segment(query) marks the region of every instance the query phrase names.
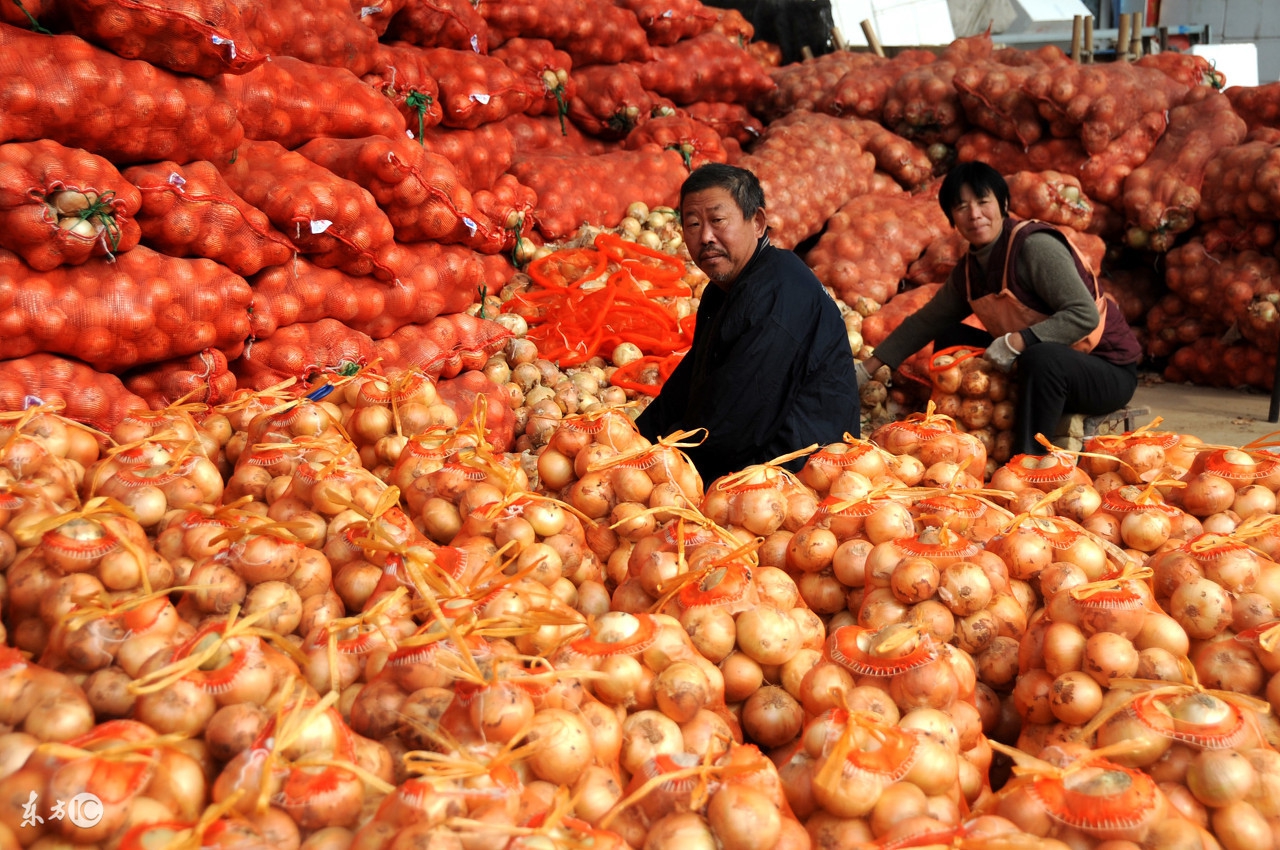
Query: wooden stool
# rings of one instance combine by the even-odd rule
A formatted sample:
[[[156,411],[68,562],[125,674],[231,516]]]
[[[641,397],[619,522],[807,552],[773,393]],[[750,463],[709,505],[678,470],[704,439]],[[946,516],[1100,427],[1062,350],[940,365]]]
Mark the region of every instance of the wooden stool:
[[[1059,421],[1053,440],[1053,444],[1069,451],[1080,451],[1088,438],[1102,434],[1119,434],[1134,430],[1134,418],[1150,414],[1148,407],[1126,407],[1111,413],[1087,417],[1082,414],[1065,415]]]

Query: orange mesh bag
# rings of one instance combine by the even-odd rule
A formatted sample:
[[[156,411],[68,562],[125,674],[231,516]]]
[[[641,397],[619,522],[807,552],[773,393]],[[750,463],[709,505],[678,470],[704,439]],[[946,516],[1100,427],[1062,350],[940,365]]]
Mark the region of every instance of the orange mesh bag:
[[[286,262],[294,253],[294,245],[273,227],[265,214],[246,203],[234,193],[211,162],[196,162],[183,166],[170,161],[126,168],[126,177],[138,187],[143,199],[138,219],[146,245],[173,257],[202,257],[216,261],[245,277],[255,274],[264,268]]]
[[[461,313],[440,316],[427,323],[402,327],[389,337],[378,342],[376,348],[378,356],[388,367],[417,368],[434,377],[453,378],[465,369],[478,370],[512,338],[512,334],[503,327],[493,322]]]
[[[842,300],[851,303],[860,295],[884,304],[893,297],[910,264],[933,242],[948,232],[950,227],[937,202],[935,193],[889,197],[866,195],[854,198],[827,221],[826,231],[805,259],[823,284],[832,288]]]
[[[938,61],[909,70],[898,79],[885,102],[882,119],[885,125],[901,135],[928,144],[936,143],[953,144],[965,130],[965,121],[954,79],[958,66],[949,61]]]
[[[350,274],[372,274],[389,280],[395,273],[378,259],[377,253],[394,241],[394,228],[368,191],[274,142],[245,142],[240,148],[235,162],[222,164],[220,170],[228,185],[249,204],[261,210],[298,250],[319,266],[338,268]]]
[[[1115,269],[1108,271],[1107,277],[1099,279],[1104,291],[1116,300],[1130,325],[1142,325],[1146,315],[1158,302],[1161,288],[1159,280],[1151,269],[1142,267],[1127,269]]]
[[[1093,206],[1081,188],[1079,180],[1073,176],[1052,170],[1038,172],[1021,171],[1007,177],[1010,195],[1009,210],[1015,216],[1025,219],[1036,219],[1059,225],[1065,225],[1082,231],[1088,229],[1093,216]]]
[[[7,25],[0,27],[0,79],[5,81],[0,93],[0,142],[49,139],[102,156],[117,165],[171,159],[181,162],[226,159],[243,138],[243,129],[237,119],[234,106],[222,99],[209,84],[196,78],[178,76],[142,61],[123,59],[71,35],[50,36],[31,33]]]
[[[292,150],[311,139],[322,137],[355,138],[376,135],[403,137],[406,129],[405,119],[392,102],[346,69],[313,64],[288,56],[279,56],[245,74],[221,76],[214,85],[236,108],[248,139],[276,142]]]
[[[569,101],[567,115],[574,124],[588,134],[606,139],[622,139],[637,125],[648,119],[654,99],[640,79],[635,66],[625,65],[596,65],[576,70],[571,76],[576,86],[576,93]]]
[[[435,386],[441,400],[454,411],[460,423],[465,423],[473,417],[477,409],[477,400],[483,395],[483,403],[480,409],[484,417],[485,437],[495,451],[504,452],[510,450],[513,444],[515,427],[515,415],[507,401],[508,395],[506,391],[491,381],[481,370],[464,371],[454,379],[440,379]]]
[[[662,148],[676,151],[683,157],[686,165],[691,170],[707,163],[726,163],[728,157],[720,136],[715,130],[691,118],[677,115],[650,119],[631,131],[624,141],[624,148],[630,150],[638,149],[647,144],[655,144]]]
[[[459,184],[457,173],[448,160],[401,136],[389,138],[375,136],[363,139],[316,139],[297,149],[299,153],[329,171],[364,188],[371,194],[394,228],[396,238],[404,243],[430,240],[460,243],[492,253],[503,249],[502,233],[476,209],[470,192]]]
[[[909,265],[905,279],[915,286],[937,283],[944,283],[967,250],[969,244],[954,230],[934,240],[917,259]]]
[[[1124,186],[1124,209],[1131,226],[1127,234],[1127,244],[1136,248],[1167,252],[1177,236],[1194,226],[1201,201],[1200,191],[1208,163],[1221,150],[1235,146],[1243,140],[1247,131],[1244,121],[1236,115],[1228,99],[1210,86],[1193,88],[1184,103],[1169,112],[1168,128],[1150,156],[1126,178]]]
[[[436,47],[470,51],[483,54],[489,51],[488,25],[472,0],[411,0],[392,20],[387,31],[388,38],[428,47]]]
[[[480,260],[483,270],[483,277],[486,294],[497,295],[511,281],[518,270],[506,255],[476,255]]]
[[[1265,142],[1253,141],[1220,150],[1208,164],[1206,168],[1198,217],[1202,220],[1233,217],[1242,222],[1258,219],[1280,219],[1280,146]]]
[[[848,135],[857,142],[862,149],[875,157],[877,169],[893,177],[903,188],[914,189],[928,183],[933,177],[933,164],[923,150],[908,140],[886,129],[874,121],[852,118],[846,118],[837,124]],[[806,121],[805,113],[795,113],[774,123],[784,126],[794,121]]]
[[[1167,111],[1182,101],[1189,88],[1154,68],[1136,66],[1131,63],[1119,62],[1109,64],[1057,66],[1041,69],[1026,82],[1026,92],[1038,101],[1041,116],[1051,122],[1051,131],[1059,137],[1077,133],[1089,154],[1099,153],[1148,113]]]
[[[67,0],[62,6],[76,34],[127,59],[140,59],[174,72],[208,78],[223,73],[244,73],[266,60],[266,55],[254,46],[237,5],[219,0],[166,0],[162,2],[139,0]]]
[[[637,72],[646,89],[670,98],[678,104],[687,104],[699,101],[717,101],[749,104],[773,90],[776,84],[762,66],[742,47],[718,33],[709,32],[666,47],[654,47],[652,60],[637,65]]]
[[[577,85],[570,75],[572,68],[572,59],[566,52],[556,49],[553,43],[544,39],[513,38],[491,52],[492,56],[501,60],[516,74],[527,81],[534,92],[542,91],[542,96],[531,101],[524,114],[532,115],[567,115],[568,103],[577,92]]]
[[[32,405],[61,402],[65,406],[62,415],[69,419],[83,423],[105,434],[110,432],[131,411],[148,409],[147,401],[128,390],[117,376],[98,372],[86,365],[50,354],[42,354],[0,362],[0,411],[20,411]]]
[[[492,190],[482,190],[475,193],[474,200],[477,208],[493,223],[495,228],[501,228],[503,251],[515,248],[532,228],[534,223],[532,214],[537,205],[537,195],[535,191],[521,184],[513,175],[503,174],[495,183]]]
[[[510,172],[524,185],[532,189],[539,199],[534,214],[537,228],[548,240],[570,237],[584,222],[604,227],[616,227],[625,216],[627,207],[633,202],[640,201],[649,206],[673,206],[678,202],[679,188],[688,175],[680,154],[651,146],[634,151],[622,151],[594,156],[531,156],[514,164]],[[636,175],[644,175],[644,180],[636,182]]]
[[[1219,319],[1226,327],[1235,323],[1246,340],[1268,353],[1275,353],[1280,342],[1276,304],[1280,299],[1280,262],[1275,257],[1248,250],[1222,255],[1210,255],[1198,238],[1167,252],[1166,285],[1187,304],[1191,315],[1200,312]]]
[[[62,7],[56,0],[24,0],[21,5],[12,2],[0,4],[0,23],[6,23],[24,29],[32,29],[32,21],[43,21],[46,26],[58,29],[50,20],[55,16],[62,17]]]
[[[289,56],[318,65],[345,68],[358,75],[366,73],[372,62],[377,43],[377,33],[362,23],[350,0],[272,0],[268,4],[249,0],[235,0],[253,44],[262,52],[271,56]]]
[[[455,170],[460,184],[473,192],[492,188],[499,177],[509,169],[515,157],[515,142],[506,121],[481,125],[473,130],[438,128],[430,129],[421,139],[426,150],[449,161]]]
[[[428,48],[423,50],[422,61],[438,84],[442,106],[442,124],[448,127],[470,129],[523,112],[541,93],[515,74],[499,59],[466,50],[454,50],[447,48]]]
[[[928,284],[907,291],[893,298],[879,310],[864,318],[862,328],[864,343],[873,348],[879,345],[901,324],[904,319],[924,306],[937,292],[943,284]],[[928,368],[933,352],[933,344],[929,343],[899,366],[899,373],[923,384],[929,384]]]
[[[133,370],[123,378],[125,387],[145,400],[148,406],[154,410],[166,408],[180,399],[214,405],[225,403],[231,400],[237,389],[237,378],[230,372],[226,355],[217,349],[210,348],[196,354]]]
[[[1280,128],[1280,80],[1258,86],[1233,86],[1224,92],[1231,102],[1238,115],[1244,119],[1250,131],[1262,128]]]
[[[796,110],[832,112],[831,104],[837,86],[847,73],[858,70],[866,70],[889,61],[872,53],[856,53],[848,51],[835,51],[814,58],[768,70],[769,75],[775,83],[775,88],[761,98],[756,107],[766,119],[772,120]]]
[[[869,191],[876,161],[841,127],[841,119],[813,113],[796,113],[779,126],[770,126],[750,154],[741,159],[738,165],[756,174],[763,186],[768,203],[766,208],[773,244],[783,248],[791,248],[822,229],[825,222],[849,199]]]
[[[1006,141],[981,130],[965,133],[956,143],[957,162],[982,161],[999,170],[1004,176],[1021,171],[1038,171],[1052,169],[1071,174],[1077,174],[1088,158],[1078,139],[1044,139],[1026,148],[1018,144]]]
[[[937,59],[936,55],[927,50],[915,49],[903,51],[891,60],[853,69],[844,75],[837,84],[830,100],[830,113],[845,116],[849,115],[876,121],[882,120],[885,106],[891,93],[904,75],[913,69],[934,63]]]
[[[561,122],[556,117],[542,116],[514,115],[500,123],[511,135],[513,151],[516,158],[533,153],[561,153],[581,155],[596,155],[609,152],[618,148],[616,144],[586,135],[573,123]]]
[[[764,124],[744,106],[740,104],[713,102],[697,102],[686,106],[685,111],[688,116],[712,128],[724,138],[736,140],[741,146],[753,143],[764,131]]]
[[[1208,59],[1203,56],[1172,51],[1163,51],[1143,56],[1135,62],[1136,66],[1151,68],[1158,70],[1180,83],[1189,87],[1204,86],[1220,90],[1226,87],[1226,76],[1216,69]]]
[[[363,24],[373,30],[374,34],[380,37],[385,34],[391,22],[395,17],[407,4],[409,0],[381,0],[375,5],[368,4],[367,0],[351,0],[351,6],[352,10]]]
[[[1116,138],[1103,150],[1089,156],[1080,166],[1078,172],[1082,186],[1088,195],[1096,201],[1108,204],[1121,200],[1125,182],[1134,169],[1141,165],[1154,150],[1168,123],[1167,112],[1153,112],[1142,116],[1139,121]]]
[[[648,40],[651,45],[667,46],[702,34],[713,28],[717,21],[716,11],[705,6],[698,0],[617,0],[617,5],[632,11],[648,35]]]
[[[138,244],[140,232],[136,217],[142,200],[137,188],[123,177],[107,160],[83,150],[69,149],[53,141],[0,144],[0,246],[18,252],[30,266],[41,271],[81,263],[89,258],[127,251]]]
[[[1034,74],[1046,67],[1056,67],[1070,62],[1069,57],[1055,48],[1056,54],[1050,54],[1050,62],[1012,66],[996,61],[986,61],[963,66],[958,70],[953,80],[966,116],[971,123],[1003,139],[1019,142],[1024,146],[1036,143],[1046,132],[1035,101],[1024,90],[1025,83]]]
[[[744,46],[754,38],[754,27],[743,15],[739,10],[730,8],[711,8],[717,19],[711,30],[719,33]]]
[[[241,390],[261,391],[290,378],[307,381],[319,376],[366,365],[374,359],[374,345],[367,335],[351,329],[331,318],[312,323],[301,323],[280,327],[267,339],[255,340],[245,345],[243,353],[229,363]]]
[[[361,79],[390,100],[405,119],[407,129],[413,138],[421,139],[428,128],[438,125],[443,117],[437,82],[424,65],[421,48],[404,42],[391,45],[378,43],[370,69]]]
[[[562,0],[552,3],[541,0],[483,0],[478,8],[490,27],[490,49],[514,37],[546,38],[571,56],[575,66],[649,60],[651,56],[647,35],[632,11],[595,0]]]
[[[1199,234],[1208,252],[1213,253],[1225,253],[1231,251],[1253,250],[1262,252],[1275,253],[1280,239],[1280,231],[1275,220],[1259,220],[1240,222],[1229,219],[1219,219],[1204,223]],[[1275,168],[1271,164],[1262,168]]]
[[[37,273],[9,251],[0,252],[0,359],[11,359],[42,351],[75,357],[102,371],[115,371],[197,352],[207,347],[230,347],[248,337],[251,290],[243,279],[211,261],[172,258],[140,246],[113,260],[92,259],[82,265]]]
[[[1236,388],[1243,384],[1269,392],[1273,389],[1277,355],[1267,353],[1248,343],[1228,344],[1207,335],[1195,343],[1176,349],[1162,375],[1170,382],[1189,382],[1197,385]]]

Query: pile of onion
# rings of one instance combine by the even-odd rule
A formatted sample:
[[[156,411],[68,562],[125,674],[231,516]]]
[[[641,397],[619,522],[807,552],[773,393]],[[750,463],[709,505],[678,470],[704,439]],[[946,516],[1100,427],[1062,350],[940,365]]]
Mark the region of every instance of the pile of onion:
[[[869,439],[886,451],[900,458],[891,469],[892,474],[906,485],[956,486],[968,489],[981,486],[982,480],[988,473],[989,450],[978,436],[964,432],[954,418],[937,412],[934,404],[930,401],[926,413],[909,415],[906,419],[884,425],[874,431]]]
[[[952,418],[964,431],[979,439],[990,461],[983,465],[981,474],[984,478],[1012,457],[1015,385],[1006,374],[982,357],[983,350],[959,346],[935,352],[929,362],[929,375],[933,389],[929,400],[938,414]]]

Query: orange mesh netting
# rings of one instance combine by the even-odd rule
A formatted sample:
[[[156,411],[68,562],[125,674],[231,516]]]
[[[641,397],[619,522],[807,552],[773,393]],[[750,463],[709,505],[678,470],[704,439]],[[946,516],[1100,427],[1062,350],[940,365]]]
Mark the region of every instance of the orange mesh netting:
[[[533,100],[524,113],[532,115],[563,115],[567,113],[567,102],[577,93],[577,86],[570,74],[572,70],[572,59],[568,54],[555,48],[551,41],[540,39],[513,38],[491,52],[492,56],[501,60],[516,74],[527,81],[534,92],[542,91],[542,96]]]
[[[941,284],[928,284],[908,291],[896,296],[880,309],[863,320],[862,333],[865,344],[874,347],[880,345],[902,322],[905,318],[918,310],[932,298],[940,288]],[[931,342],[900,365],[899,373],[928,385],[928,365],[933,353],[933,344]]]
[[[754,142],[764,131],[764,124],[752,115],[746,107],[740,104],[712,102],[703,101],[687,105],[684,110],[690,117],[712,128],[724,138],[731,138],[744,145]]]
[[[493,188],[498,178],[508,170],[515,158],[515,143],[506,121],[484,124],[473,130],[454,129],[439,127],[427,129],[422,138],[423,146],[430,152],[447,160],[453,165],[460,183],[472,192]]]
[[[1134,63],[1139,66],[1157,69],[1173,79],[1187,86],[1206,86],[1222,90],[1226,84],[1226,76],[1214,67],[1210,60],[1203,56],[1173,51],[1163,51],[1156,54],[1149,54],[1141,57]]]
[[[651,45],[671,45],[682,40],[698,36],[714,27],[717,20],[716,10],[708,8],[698,0],[617,0],[617,4],[635,13],[640,24],[646,31]]]
[[[1258,86],[1233,86],[1225,91],[1237,114],[1245,120],[1250,132],[1257,129],[1280,126],[1280,80]]]
[[[539,200],[534,215],[538,229],[546,238],[554,240],[569,237],[584,222],[612,228],[622,220],[630,203],[640,201],[651,207],[676,205],[679,189],[689,173],[679,153],[647,146],[637,151],[623,151],[593,156],[560,157],[556,156],[531,156],[512,166],[511,173],[524,185],[533,189]],[[645,174],[645,180],[637,182],[634,175]]]
[[[979,161],[984,162],[999,170],[1004,176],[1021,171],[1036,171],[1054,169],[1073,174],[1077,173],[1088,158],[1078,139],[1046,139],[1025,148],[1019,144],[1001,139],[983,130],[974,130],[963,135],[956,143],[957,162]]]
[[[368,336],[352,329],[333,319],[324,319],[314,323],[300,323],[281,327],[267,339],[257,340],[245,345],[243,353],[230,364],[239,388],[260,391],[290,378],[306,381],[323,374],[341,371],[351,366],[360,367],[374,360],[374,343]]]
[[[0,250],[0,359],[9,359],[43,351],[76,357],[103,371],[115,371],[193,353],[209,347],[230,347],[248,337],[251,291],[244,279],[210,261],[172,258],[141,246],[110,261],[94,258],[82,265],[37,272],[12,253]]]
[[[571,75],[577,90],[569,99],[567,113],[573,124],[590,135],[610,139],[621,139],[638,124],[649,118],[654,99],[639,77],[635,65],[596,65],[578,69]]]
[[[834,112],[832,104],[837,85],[848,72],[861,69],[865,70],[890,61],[871,53],[856,53],[848,51],[836,51],[768,71],[777,86],[757,103],[757,107],[764,118],[772,120],[796,110]]]
[[[487,54],[489,45],[488,25],[472,0],[413,0],[395,17],[387,31],[389,38],[429,47],[439,47]]]
[[[442,122],[445,126],[472,130],[482,124],[501,120],[509,115],[521,113],[536,99],[542,97],[542,89],[516,75],[499,59],[467,50],[454,50],[446,48],[425,48],[422,61],[438,84],[442,106]]]
[[[84,423],[104,433],[109,433],[130,411],[148,408],[147,401],[129,391],[117,376],[98,372],[83,364],[50,354],[34,354],[28,357],[0,362],[0,411],[19,411],[35,404],[61,402],[66,405],[61,414],[70,419]]]
[[[1198,213],[1200,219],[1234,218],[1240,221],[1280,218],[1280,146],[1262,141],[1251,141],[1221,150],[1207,165],[1202,191],[1202,200]]]
[[[501,126],[510,133],[515,158],[540,153],[561,153],[577,155],[596,155],[619,149],[617,142],[608,142],[586,135],[572,122],[564,122],[553,116],[513,115],[496,126]]]
[[[454,379],[440,379],[435,386],[441,400],[455,412],[460,423],[465,423],[474,417],[477,396],[484,395],[484,404],[482,408],[486,430],[486,438],[496,451],[504,452],[510,450],[514,438],[515,418],[514,412],[508,404],[506,391],[489,380],[481,370],[464,371]]]
[[[62,4],[76,34],[125,58],[143,60],[175,72],[208,78],[223,73],[244,73],[266,60],[266,55],[255,47],[243,23],[240,9],[235,4],[213,0],[79,0],[69,0]]]
[[[877,169],[893,177],[904,188],[915,189],[929,182],[933,177],[933,164],[924,150],[907,139],[888,130],[876,122],[857,118],[846,118],[834,124],[855,140],[862,149],[875,157]],[[803,123],[809,120],[804,113],[794,113],[773,123],[780,127],[795,123]]]
[[[965,118],[954,82],[958,66],[953,62],[941,60],[911,69],[898,79],[885,102],[882,119],[886,126],[903,136],[927,144],[938,143],[953,144],[965,131]]]
[[[236,376],[230,372],[227,357],[221,350],[210,348],[196,354],[133,370],[123,378],[125,387],[145,400],[152,410],[162,409],[181,399],[215,405],[230,401],[237,388]]]
[[[878,121],[882,119],[887,101],[902,77],[912,70],[935,62],[937,58],[931,51],[917,49],[902,51],[891,60],[850,69],[840,80],[830,98],[830,111],[834,114]]]
[[[647,144],[654,144],[680,153],[689,168],[693,169],[710,162],[725,163],[729,159],[721,137],[715,130],[689,117],[673,115],[650,119],[634,129],[624,141],[624,147],[629,150],[635,150]]]
[[[407,325],[389,337],[375,343],[378,356],[388,367],[417,368],[434,377],[452,378],[465,370],[478,370],[512,338],[511,332],[494,322],[461,313],[438,316],[424,325]]]
[[[667,47],[653,47],[653,60],[635,66],[646,89],[670,98],[679,105],[702,101],[717,101],[749,104],[769,93],[776,84],[761,64],[742,47],[718,33],[708,32]],[[697,73],[690,73],[691,68],[697,69]]]
[[[421,139],[426,130],[439,124],[443,117],[438,84],[425,67],[421,49],[414,45],[402,42],[392,45],[378,43],[369,72],[363,76],[362,80],[387,97],[404,117],[408,131],[416,139]]]
[[[127,168],[124,175],[142,192],[142,206],[137,218],[146,244],[168,255],[178,257],[202,257],[219,262],[242,276],[250,276],[264,268],[286,262],[294,253],[294,245],[273,227],[265,214],[246,203],[230,189],[212,162],[196,162],[183,166],[170,161]]]
[[[519,314],[530,325],[526,337],[537,343],[541,356],[564,367],[578,365],[596,355],[608,356],[620,343],[631,342],[655,362],[664,361],[664,380],[683,352],[691,345],[695,315],[679,317],[672,301],[692,294],[684,280],[685,266],[681,260],[624,240],[612,234],[599,234],[593,248],[562,249],[531,263],[527,271],[533,285],[504,304],[503,311]],[[636,377],[645,364],[638,364],[621,375],[622,380],[638,383]],[[655,385],[640,390],[656,394]]]
[[[513,37],[546,38],[571,56],[575,66],[598,64],[616,64],[627,61],[647,61],[651,56],[647,35],[632,11],[611,4],[585,0],[485,0],[478,7],[489,25],[490,48],[494,48]]]
[[[515,247],[519,241],[525,238],[534,225],[532,213],[537,204],[537,195],[531,188],[522,185],[513,175],[505,174],[499,177],[492,190],[482,190],[475,193],[474,200],[477,207],[495,226],[502,228],[502,247],[504,251]]]
[[[25,29],[31,29],[31,20],[40,20],[49,25],[50,19],[61,12],[61,4],[55,0],[25,0],[20,7],[17,3],[0,3],[0,22],[6,23]]]
[[[345,68],[358,75],[364,74],[371,65],[377,43],[377,33],[363,23],[349,0],[273,0],[269,4],[236,0],[252,42],[260,51],[271,56],[289,56],[318,65]]]
[[[220,171],[230,187],[248,203],[262,211],[298,250],[319,266],[337,268],[354,275],[373,274],[389,281],[396,273],[377,258],[378,253],[394,241],[394,228],[370,193],[355,183],[343,179],[298,153],[286,150],[277,143],[246,141],[238,150],[235,162],[218,161]]]
[[[243,129],[236,116],[235,107],[219,96],[208,83],[193,77],[178,76],[142,61],[124,59],[70,35],[51,36],[28,32],[11,26],[0,26],[0,78],[5,82],[0,98],[0,142],[51,139],[70,147],[84,148],[119,165],[168,159],[183,162],[226,159],[243,138]]]
[[[376,35],[380,37],[385,34],[391,22],[400,11],[408,4],[407,0],[379,0],[376,5],[371,5],[365,0],[350,0],[352,9],[363,24],[373,30]]]
[[[318,138],[300,147],[297,152],[336,175],[364,188],[371,194],[394,228],[395,238],[401,242],[436,241],[465,244],[475,249],[493,253],[503,250],[501,230],[477,209],[470,192],[460,184],[454,167],[447,159],[427,151],[420,145],[400,135],[392,138],[377,136],[360,139],[340,139]]]
[[[137,245],[141,234],[135,218],[142,200],[137,189],[106,160],[83,150],[68,148],[47,139],[35,142],[0,145],[0,245],[20,254],[33,269],[48,270],[63,264],[77,264],[98,256],[127,251]]]
[[[1079,180],[1072,175],[1053,170],[1046,170],[1037,172],[1023,171],[1007,176],[1010,196],[1009,209],[1012,214],[1022,219],[1036,219],[1059,225],[1064,225],[1080,230],[1087,230],[1092,220],[1093,206],[1081,188]]]
[[[278,56],[251,71],[238,76],[226,75],[219,78],[215,85],[236,108],[248,139],[276,141],[289,150],[317,137],[356,138],[374,135],[404,137],[407,122],[393,103],[346,69],[312,64],[289,56]]]
[[[997,61],[980,61],[960,68],[953,80],[966,115],[971,123],[1006,140],[1019,142],[1024,146],[1036,143],[1046,132],[1034,99],[1025,93],[1025,83],[1031,76],[1047,67],[1057,67],[1070,62],[1069,57],[1058,48],[1037,52],[1034,56],[1045,61],[1013,66]]]

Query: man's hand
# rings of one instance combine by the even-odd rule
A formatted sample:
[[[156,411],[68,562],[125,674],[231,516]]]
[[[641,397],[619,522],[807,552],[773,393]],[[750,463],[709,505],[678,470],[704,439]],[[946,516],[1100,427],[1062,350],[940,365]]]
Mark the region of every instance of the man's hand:
[[[1021,345],[1021,338],[1015,341],[1010,339],[1016,335],[1011,332],[995,340],[986,350],[983,357],[1004,372],[1009,372],[1021,350],[1012,347],[1016,344]]]

